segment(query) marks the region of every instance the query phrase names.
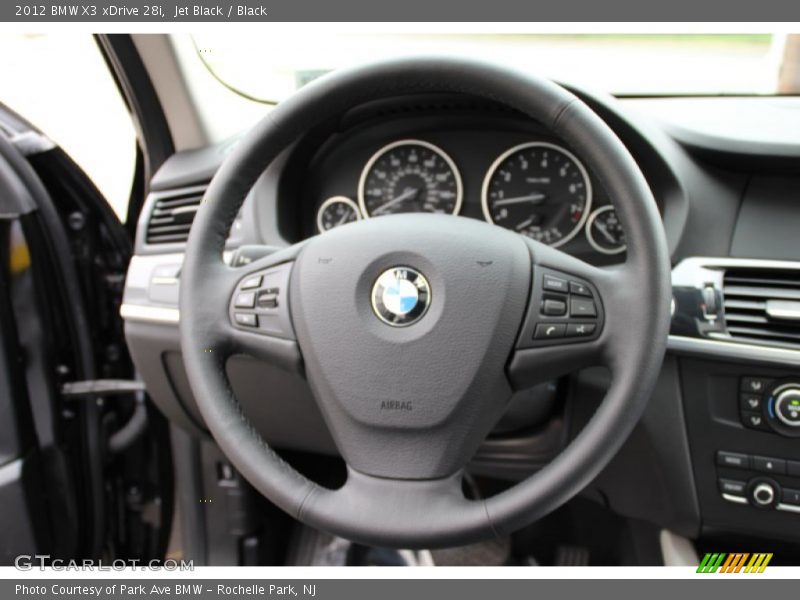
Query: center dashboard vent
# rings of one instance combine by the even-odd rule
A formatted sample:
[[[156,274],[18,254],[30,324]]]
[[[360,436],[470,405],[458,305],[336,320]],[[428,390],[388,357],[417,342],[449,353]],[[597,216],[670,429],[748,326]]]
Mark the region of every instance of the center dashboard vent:
[[[723,282],[724,312],[726,329],[731,338],[737,341],[800,349],[800,271],[785,269],[753,269],[733,268],[725,271]]]
[[[203,198],[204,190],[194,190],[160,195],[155,201],[146,228],[146,244],[152,244],[183,243],[187,241],[190,229],[196,213]]]

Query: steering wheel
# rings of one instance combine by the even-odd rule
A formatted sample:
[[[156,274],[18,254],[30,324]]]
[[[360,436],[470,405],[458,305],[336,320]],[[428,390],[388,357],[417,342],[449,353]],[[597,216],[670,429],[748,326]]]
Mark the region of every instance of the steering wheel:
[[[279,105],[239,143],[211,181],[191,230],[181,275],[180,308],[181,347],[189,381],[203,419],[225,455],[257,490],[292,516],[308,525],[366,544],[410,548],[454,546],[509,533],[547,514],[583,489],[613,457],[642,414],[661,366],[666,346],[671,293],[669,260],[661,219],[647,183],[628,151],[607,125],[579,99],[552,82],[501,67],[464,60],[434,58],[392,61],[330,74],[305,87]],[[565,141],[585,161],[610,196],[626,231],[627,261],[615,268],[599,268],[502,228],[478,220],[445,215],[407,214],[368,219],[334,229],[234,269],[222,261],[226,236],[241,204],[259,176],[280,152],[314,126],[362,103],[415,93],[457,93],[494,100],[528,115]],[[581,433],[548,465],[508,490],[486,499],[467,499],[461,488],[463,469],[503,413],[512,392],[589,365],[605,365],[612,373],[610,389]],[[346,482],[340,489],[327,489],[302,476],[267,445],[239,408],[225,371],[226,358],[242,352],[305,376],[349,471]],[[569,314],[558,316],[543,314],[545,299],[565,302]]]

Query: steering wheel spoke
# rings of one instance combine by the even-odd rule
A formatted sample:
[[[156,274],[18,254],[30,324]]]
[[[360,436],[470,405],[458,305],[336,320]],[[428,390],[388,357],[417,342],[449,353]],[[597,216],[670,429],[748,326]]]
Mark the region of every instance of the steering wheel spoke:
[[[527,239],[533,258],[533,271],[528,308],[512,360],[509,364],[509,375],[513,384],[518,388],[529,387],[583,367],[607,363],[609,355],[607,348],[612,336],[606,335],[607,301],[619,277],[619,271],[597,268],[558,250]]]
[[[224,359],[235,354],[245,354],[294,372],[302,371],[302,362],[292,323],[289,300],[289,282],[292,270],[300,245],[278,250],[273,249],[266,255],[244,265],[232,268],[221,264],[216,266],[214,275],[206,286],[202,310],[208,314],[210,339],[206,352],[215,352]]]
[[[395,546],[412,549],[448,545],[448,539],[455,545],[460,539],[465,530],[471,538],[490,537],[494,535],[483,501],[467,499],[462,490],[462,471],[445,478],[422,480],[409,480],[369,476],[349,467],[347,480],[343,487],[333,490],[317,487],[306,498],[298,518],[324,530],[336,531],[345,526],[357,527],[353,534],[356,539],[371,539],[379,529],[382,534],[391,536]],[[360,515],[357,524],[347,520],[346,514],[355,512]],[[415,523],[414,532],[407,526],[411,522]]]

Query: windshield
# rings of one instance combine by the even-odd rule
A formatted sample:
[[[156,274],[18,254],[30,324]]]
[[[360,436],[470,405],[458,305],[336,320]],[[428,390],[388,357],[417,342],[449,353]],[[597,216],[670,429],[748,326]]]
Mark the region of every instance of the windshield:
[[[796,63],[798,50],[797,36],[765,34],[586,34],[564,35],[536,34],[415,34],[311,33],[303,35],[294,28],[283,32],[233,33],[213,32],[172,37],[187,78],[201,104],[232,102],[231,95],[241,101],[235,115],[225,115],[221,105],[200,107],[202,113],[210,108],[216,122],[210,125],[215,138],[245,127],[255,114],[262,115],[266,105],[278,102],[306,83],[330,70],[378,59],[409,55],[434,54],[486,59],[578,85],[618,95],[768,95],[798,92],[798,75],[781,66]],[[314,44],[309,43],[308,34],[314,37]]]

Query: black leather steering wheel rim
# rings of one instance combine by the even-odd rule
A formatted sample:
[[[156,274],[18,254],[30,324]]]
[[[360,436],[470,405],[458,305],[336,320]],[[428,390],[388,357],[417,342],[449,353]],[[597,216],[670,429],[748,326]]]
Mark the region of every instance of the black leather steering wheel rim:
[[[354,540],[377,545],[412,547],[452,546],[510,532],[548,513],[585,487],[612,458],[639,419],[655,383],[666,347],[670,298],[669,256],[657,207],[639,167],[611,129],[578,98],[552,82],[498,66],[456,59],[419,58],[393,61],[335,73],[312,83],[278,106],[239,143],[212,180],[192,227],[181,275],[181,346],[190,385],[207,426],[228,458],[254,487],[291,515],[311,525]],[[391,478],[367,461],[349,469],[348,483],[340,490],[329,490],[312,483],[283,461],[264,441],[240,411],[224,369],[229,355],[248,351],[289,369],[305,370],[316,396],[331,396],[334,385],[315,364],[311,317],[314,308],[301,303],[312,262],[308,257],[324,244],[316,241],[287,248],[249,266],[246,272],[297,262],[289,291],[297,336],[256,339],[256,335],[235,331],[228,319],[231,295],[245,272],[226,266],[221,258],[228,231],[246,195],[267,166],[309,128],[363,103],[401,95],[433,92],[465,94],[490,99],[518,110],[537,120],[576,151],[607,190],[625,228],[628,247],[626,263],[614,269],[598,269],[533,241],[497,237],[496,244],[514,246],[515,256],[528,255],[536,278],[539,268],[554,268],[593,283],[605,309],[602,335],[580,346],[516,349],[503,359],[508,386],[526,386],[544,375],[600,363],[612,370],[612,385],[589,423],[558,457],[540,471],[505,492],[485,500],[467,501],[460,493],[460,471],[441,467],[445,459],[404,477]],[[495,244],[493,227],[461,220],[460,226]],[[359,425],[357,417],[336,442],[347,445]],[[357,227],[383,227],[396,217],[383,217]],[[522,278],[509,258],[508,285]],[[527,297],[502,309],[522,313]],[[345,244],[345,232],[317,237]],[[412,223],[423,232],[435,217]],[[401,441],[413,432],[395,432],[393,439]],[[504,386],[494,378],[486,386]],[[326,413],[330,426],[337,414]],[[432,228],[450,226],[439,220]],[[353,226],[348,236],[362,231]]]

